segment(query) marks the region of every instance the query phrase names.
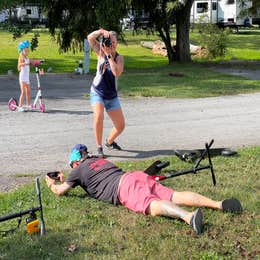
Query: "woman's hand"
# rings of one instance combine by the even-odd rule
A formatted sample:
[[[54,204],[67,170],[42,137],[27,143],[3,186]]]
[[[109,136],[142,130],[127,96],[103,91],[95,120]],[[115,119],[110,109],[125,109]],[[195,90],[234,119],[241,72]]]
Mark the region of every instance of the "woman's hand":
[[[106,56],[113,54],[112,53],[112,46],[108,47],[104,45],[101,47],[101,49]]]
[[[109,38],[110,37],[109,33],[110,32],[106,30],[101,28],[100,30],[100,34],[104,36],[105,38]]]

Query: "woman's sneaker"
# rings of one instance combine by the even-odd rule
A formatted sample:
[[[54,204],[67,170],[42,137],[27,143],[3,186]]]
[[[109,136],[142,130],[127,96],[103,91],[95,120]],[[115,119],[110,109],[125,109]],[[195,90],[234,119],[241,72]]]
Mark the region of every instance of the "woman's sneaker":
[[[98,147],[97,152],[97,156],[100,158],[104,158],[105,157],[103,152],[103,148],[102,147]]]
[[[110,145],[106,140],[106,142],[105,146],[110,150],[114,150],[112,149],[117,150],[122,150],[120,146],[115,142],[113,141]]]

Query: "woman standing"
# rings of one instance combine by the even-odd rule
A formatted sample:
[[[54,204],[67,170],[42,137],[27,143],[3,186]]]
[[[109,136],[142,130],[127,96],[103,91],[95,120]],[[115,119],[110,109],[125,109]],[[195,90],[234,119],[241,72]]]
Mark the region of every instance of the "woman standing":
[[[117,44],[117,32],[100,29],[89,34],[88,39],[90,46],[97,54],[98,58],[96,75],[92,83],[90,94],[90,99],[94,114],[94,131],[97,147],[97,152],[99,157],[104,157],[102,143],[103,131],[104,109],[106,109],[106,111],[113,123],[113,127],[109,135],[106,140],[105,146],[109,149],[121,150],[121,147],[114,141],[122,132],[125,126],[125,122],[117,92],[117,79],[123,71],[124,67],[124,60],[123,56],[119,55],[116,50]]]

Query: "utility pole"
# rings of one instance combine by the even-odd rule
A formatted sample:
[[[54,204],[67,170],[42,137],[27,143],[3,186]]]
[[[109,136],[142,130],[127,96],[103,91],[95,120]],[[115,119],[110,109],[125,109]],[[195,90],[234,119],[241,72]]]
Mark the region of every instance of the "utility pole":
[[[87,74],[89,71],[89,62],[90,64],[89,59],[89,44],[87,39],[84,39],[84,74]]]

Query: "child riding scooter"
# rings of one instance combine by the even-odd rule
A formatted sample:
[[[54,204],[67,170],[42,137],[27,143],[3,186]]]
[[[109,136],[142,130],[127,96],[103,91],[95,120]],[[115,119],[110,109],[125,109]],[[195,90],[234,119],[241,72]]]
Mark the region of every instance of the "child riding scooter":
[[[40,81],[39,78],[39,74],[42,75],[44,70],[40,69],[39,70],[39,65],[44,61],[42,60],[30,60],[28,57],[29,50],[30,44],[28,41],[24,41],[19,43],[18,47],[19,57],[18,62],[19,80],[21,91],[18,105],[15,98],[11,98],[8,103],[9,108],[11,111],[15,111],[16,109],[21,112],[25,112],[25,109],[29,110],[33,109],[32,110],[36,109],[36,105],[38,101],[39,103],[39,108],[41,112],[45,112],[45,106],[42,100],[41,91]],[[33,104],[31,106],[30,101],[30,80],[29,76],[30,72],[30,64],[32,64],[35,68],[37,83],[38,90]],[[24,96],[26,96],[26,101],[27,105],[25,107],[23,104]]]

